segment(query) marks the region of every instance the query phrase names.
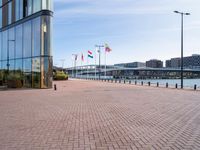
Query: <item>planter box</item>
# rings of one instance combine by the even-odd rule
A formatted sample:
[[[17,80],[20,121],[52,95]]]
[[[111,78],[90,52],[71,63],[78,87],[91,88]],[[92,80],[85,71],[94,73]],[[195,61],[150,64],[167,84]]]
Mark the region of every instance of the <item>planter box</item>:
[[[23,85],[21,80],[8,80],[8,88],[22,88]]]

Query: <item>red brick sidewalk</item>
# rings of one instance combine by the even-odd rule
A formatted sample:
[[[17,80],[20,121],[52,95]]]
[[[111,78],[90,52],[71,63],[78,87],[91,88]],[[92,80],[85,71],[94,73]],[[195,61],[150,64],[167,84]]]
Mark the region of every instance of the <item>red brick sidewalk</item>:
[[[94,149],[105,150],[111,150],[115,149],[121,150],[138,149],[142,150],[159,149],[178,149],[183,150],[196,149],[200,149],[200,92],[186,91],[167,89],[125,85],[121,84],[104,83],[93,81],[75,81],[56,82],[59,91],[47,90],[30,90],[0,91],[0,150],[30,150],[45,149],[58,150],[56,149],[68,150],[72,149],[77,150],[90,150]]]

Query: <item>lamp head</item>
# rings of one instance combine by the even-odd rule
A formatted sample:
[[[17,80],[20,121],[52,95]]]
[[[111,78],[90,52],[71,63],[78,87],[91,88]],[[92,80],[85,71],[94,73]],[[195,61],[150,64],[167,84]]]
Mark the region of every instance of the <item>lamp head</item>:
[[[179,13],[179,11],[174,11],[174,13]]]

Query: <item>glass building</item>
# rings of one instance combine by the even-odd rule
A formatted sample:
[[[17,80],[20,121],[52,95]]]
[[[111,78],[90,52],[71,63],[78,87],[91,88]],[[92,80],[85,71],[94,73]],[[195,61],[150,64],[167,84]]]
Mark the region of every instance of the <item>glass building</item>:
[[[52,88],[52,61],[51,30],[52,26],[51,22],[53,13],[52,8],[52,0],[0,0],[0,76],[1,84],[5,84],[13,78],[17,77],[21,79],[22,86],[26,88]]]

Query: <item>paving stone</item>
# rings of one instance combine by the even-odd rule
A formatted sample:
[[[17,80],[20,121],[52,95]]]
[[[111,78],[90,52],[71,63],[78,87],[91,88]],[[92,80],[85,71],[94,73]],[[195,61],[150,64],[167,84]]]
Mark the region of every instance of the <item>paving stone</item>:
[[[171,89],[145,87],[132,85],[108,83],[93,81],[70,80],[63,82],[56,82],[58,91],[53,91],[53,89],[41,90],[34,89],[32,90],[23,90],[1,91],[0,94],[0,150],[34,150],[38,149],[45,150],[49,149],[56,150],[124,150],[157,150],[161,149],[165,150],[176,149],[186,150],[193,149],[200,149],[200,92]]]

